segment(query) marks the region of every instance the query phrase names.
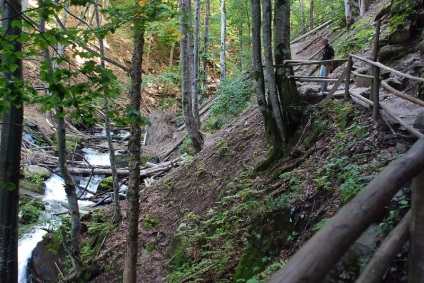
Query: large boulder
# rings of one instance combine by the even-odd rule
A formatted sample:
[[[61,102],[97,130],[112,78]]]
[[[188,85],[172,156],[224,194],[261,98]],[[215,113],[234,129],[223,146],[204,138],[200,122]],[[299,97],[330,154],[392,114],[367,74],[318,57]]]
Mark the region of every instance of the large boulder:
[[[413,126],[417,129],[422,130],[424,130],[424,111],[421,111],[418,115],[415,121]]]
[[[22,168],[22,172],[21,174],[26,178],[31,178],[37,176],[41,177],[45,179],[49,177],[51,173],[47,168],[41,166],[35,165],[27,165],[29,166],[25,166]]]
[[[403,57],[406,54],[407,50],[404,46],[400,45],[386,45],[380,49],[379,54],[380,61],[384,61],[383,62],[390,60],[396,60]]]
[[[44,194],[45,190],[44,181],[45,180],[51,175],[51,172],[46,168],[41,166],[35,165],[27,165],[29,166],[24,166],[21,170],[21,175],[25,177],[24,178],[20,180],[20,187],[29,191]]]
[[[29,278],[28,282],[56,282],[59,277],[59,271],[65,269],[65,263],[64,263],[66,256],[63,246],[59,239],[46,235],[42,241],[38,243],[36,247],[33,251],[31,258],[29,262]],[[31,281],[31,278],[36,279]]]

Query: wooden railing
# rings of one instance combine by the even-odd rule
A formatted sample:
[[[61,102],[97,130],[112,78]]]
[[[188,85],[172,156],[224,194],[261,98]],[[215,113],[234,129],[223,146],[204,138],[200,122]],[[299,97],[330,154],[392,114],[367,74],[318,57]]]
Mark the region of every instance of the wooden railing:
[[[380,83],[379,70],[383,69],[415,81],[424,82],[423,78],[416,77],[403,73],[379,63],[351,54],[348,59],[341,59],[337,61],[347,61],[347,66],[339,78],[330,82],[336,82],[324,100],[331,98],[344,80],[345,84],[344,98],[354,97],[369,105],[373,108],[373,118],[377,119],[379,112],[383,110],[419,140],[400,158],[392,162],[379,174],[352,200],[347,204],[319,231],[276,273],[272,277],[269,282],[293,283],[322,282],[330,270],[340,259],[361,234],[385,212],[386,207],[403,185],[412,180],[412,197],[410,210],[396,227],[386,238],[355,282],[365,283],[380,282],[395,256],[409,238],[408,277],[409,282],[424,282],[424,135],[404,122],[379,101],[379,89],[381,85],[387,90],[400,97],[424,107],[424,102],[393,89],[385,83]],[[373,81],[372,91],[373,101],[367,99],[350,90],[350,78],[351,74],[365,77]],[[352,71],[353,59],[360,60],[373,66],[373,76],[359,74]],[[292,79],[322,82],[329,82],[328,78],[318,77],[307,77],[293,76]],[[322,61],[297,61],[291,60],[284,63],[288,65],[311,64],[322,64]],[[324,64],[334,63],[337,60],[326,60]]]

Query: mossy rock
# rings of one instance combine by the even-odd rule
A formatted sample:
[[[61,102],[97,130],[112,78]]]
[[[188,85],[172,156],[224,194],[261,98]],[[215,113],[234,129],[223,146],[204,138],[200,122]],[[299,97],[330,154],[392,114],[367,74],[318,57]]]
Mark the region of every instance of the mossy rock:
[[[24,200],[26,201],[21,201],[19,207],[20,217],[19,222],[26,225],[28,224],[32,224],[37,222],[43,210],[45,210],[45,206],[42,203],[31,200]]]
[[[101,180],[99,184],[97,189],[97,193],[101,193],[111,191],[113,191],[113,180],[112,175]]]
[[[45,187],[44,183],[37,183],[30,179],[21,179],[19,185],[20,183],[20,188],[23,189],[40,194],[44,194],[45,192]]]

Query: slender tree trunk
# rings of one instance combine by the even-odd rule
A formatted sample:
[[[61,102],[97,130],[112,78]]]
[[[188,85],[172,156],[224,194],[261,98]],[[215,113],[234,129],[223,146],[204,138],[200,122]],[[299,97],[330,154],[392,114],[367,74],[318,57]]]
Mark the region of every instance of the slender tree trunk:
[[[239,54],[240,60],[239,64],[240,72],[243,73],[243,26],[241,22],[238,26],[239,44]]]
[[[345,10],[346,26],[349,28],[352,23],[353,19],[352,16],[351,5],[350,1],[352,0],[344,0],[345,6]]]
[[[114,148],[111,135],[109,116],[109,99],[105,93],[104,103],[105,119],[105,129],[107,141],[109,152],[109,157],[112,174],[112,182],[114,194],[114,198],[113,200],[114,204],[113,223],[119,223],[121,220],[121,216],[119,198],[119,187],[117,177],[116,161]],[[100,63],[102,68],[105,69],[105,62],[103,58],[105,57],[104,43],[102,38],[98,37],[100,53],[101,55],[101,59]],[[101,29],[101,24],[97,2],[95,5],[95,10],[97,27]]]
[[[141,134],[140,122],[131,120],[130,127],[131,137],[128,146],[130,162],[129,167],[130,172],[129,177],[129,185],[127,193],[127,200],[128,204],[127,215],[127,222],[126,245],[125,264],[123,278],[123,283],[137,283],[137,277],[138,242],[139,201],[140,177]],[[141,95],[142,69],[142,58],[144,42],[144,26],[142,17],[136,17],[134,27],[134,48],[132,61],[130,98],[132,111],[136,111],[140,115]],[[139,5],[137,1],[135,5]]]
[[[199,41],[200,21],[200,0],[195,0],[194,26],[193,45],[193,62],[192,69],[193,67],[192,76],[192,98],[191,96],[192,102],[192,113],[198,113],[199,111],[198,105],[199,93]],[[200,115],[198,115],[196,120],[196,127],[200,130]]]
[[[367,1],[365,0],[359,0],[359,4],[360,16],[363,17],[366,12],[367,8]]]
[[[67,167],[66,148],[66,143],[65,116],[63,107],[57,106],[56,111],[58,127],[57,131],[58,133],[58,150],[59,166],[61,175],[64,180],[65,186],[65,190],[67,197],[68,204],[68,208],[71,219],[71,243],[70,250],[73,268],[76,270],[81,266],[80,253],[80,244],[81,226],[79,209],[78,204],[78,198],[76,192],[76,186],[71,176]]]
[[[314,19],[313,15],[314,7],[314,0],[310,0],[309,18],[309,27],[311,31],[314,27]]]
[[[262,63],[261,40],[261,9],[260,0],[251,0],[252,10],[252,51],[254,74],[256,89],[256,93],[258,105],[263,117],[267,138],[272,144],[274,152],[281,152],[281,146],[282,144],[278,129],[274,119],[272,110],[267,101],[265,91],[265,86],[264,73]]]
[[[226,76],[226,0],[221,0],[221,43],[220,58],[221,70],[220,81],[223,82]]]
[[[274,70],[273,58],[272,45],[272,9],[271,0],[262,0],[263,8],[263,40],[265,57],[267,78],[268,80],[268,96],[271,106],[274,117],[280,136],[280,140],[284,142],[286,141],[285,134],[285,127],[284,123],[282,110],[279,102],[277,93],[276,80]]]
[[[78,203],[78,197],[76,193],[76,186],[72,177],[69,172],[67,165],[66,131],[65,126],[65,114],[64,109],[60,104],[64,94],[58,93],[53,93],[53,95],[58,97],[59,102],[55,107],[58,126],[57,130],[58,138],[58,148],[59,170],[65,184],[65,192],[67,196],[68,208],[71,219],[71,243],[69,248],[66,242],[64,243],[71,257],[73,267],[77,272],[81,265],[80,254],[80,245],[81,225],[79,208]],[[43,50],[45,61],[48,65],[51,76],[54,77],[54,71],[59,67],[55,61],[51,59],[50,53],[48,49]],[[64,46],[59,43],[55,47],[54,57],[62,57],[64,52]],[[42,18],[40,21],[40,32],[45,33],[45,23]],[[61,21],[62,26],[66,26],[67,13],[65,12]],[[39,0],[39,6],[43,7],[43,1]]]
[[[169,63],[169,67],[170,69],[173,65],[174,58],[175,44],[177,43],[173,42],[171,46],[170,55]]]
[[[306,31],[305,14],[304,0],[300,0],[301,17],[302,19],[302,33],[303,35]]]
[[[147,74],[151,73],[149,71],[150,61],[151,47],[153,40],[153,35],[151,34],[148,41],[147,54],[146,62],[145,66],[145,70],[146,74]]]
[[[14,79],[23,82],[22,61],[23,60],[9,57],[3,49],[2,56],[2,70],[3,76],[6,82],[6,88],[0,90],[2,95],[10,104],[7,110],[3,114],[1,129],[0,152],[0,283],[18,282],[18,213],[19,195],[20,161],[23,117],[22,86],[9,83]],[[21,1],[17,0],[1,1],[2,19],[2,41],[10,41],[10,45],[9,54],[15,54],[22,51],[22,44],[16,39],[11,40],[8,36],[20,36],[22,32],[21,28],[16,25],[12,26],[12,21],[22,23],[20,16],[22,10]],[[13,72],[8,68],[13,64],[17,67]]]
[[[202,86],[201,88],[203,93],[207,92],[206,91],[207,77],[207,59],[208,49],[209,29],[209,20],[211,12],[210,11],[210,0],[206,0],[206,8],[204,22],[204,29],[203,42],[204,46],[203,46],[202,67],[202,76],[201,74],[202,80]]]
[[[192,78],[193,78],[192,74],[193,70],[192,66],[193,62],[193,36],[187,31],[192,27],[191,14],[191,0],[180,0],[179,4],[180,6],[180,26],[183,37],[180,42],[181,56],[181,62],[183,75],[182,86],[182,105],[186,127],[188,134],[196,151],[200,151],[203,146],[203,137],[199,130],[199,113],[193,112],[192,97]]]
[[[281,103],[284,123],[286,142],[293,136],[300,121],[301,114],[299,102],[299,94],[294,80],[287,78],[293,75],[293,69],[290,65],[282,67],[284,60],[291,60],[290,39],[290,1],[282,0],[275,0],[274,25],[274,52],[276,68],[276,78],[279,100]]]

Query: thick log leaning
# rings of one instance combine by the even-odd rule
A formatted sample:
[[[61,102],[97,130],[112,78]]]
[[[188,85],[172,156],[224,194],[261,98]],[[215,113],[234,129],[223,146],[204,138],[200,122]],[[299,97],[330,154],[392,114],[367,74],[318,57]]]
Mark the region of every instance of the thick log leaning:
[[[398,159],[392,162],[365,187],[352,201],[347,204],[334,216],[330,222],[313,236],[291,259],[285,266],[272,276],[269,282],[292,283],[300,282],[304,283],[311,282],[322,282],[325,276],[366,228],[385,212],[385,207],[390,201],[402,185],[409,181],[420,172],[424,166],[424,138],[417,141],[408,152]]]
[[[410,210],[404,217],[401,221],[389,234],[385,240],[380,246],[367,265],[355,283],[377,283],[381,282],[383,277],[396,255],[406,242],[408,238],[409,230],[409,226],[411,218]]]
[[[424,82],[424,78],[417,77],[403,73],[392,68],[386,66],[378,62],[375,62],[362,57],[351,54],[349,55],[352,56],[352,57],[363,61],[368,63],[372,65],[393,73],[403,77],[409,78],[409,79],[421,82]]]
[[[413,103],[424,107],[424,101],[418,98],[413,97],[395,89],[386,83],[387,82],[382,81],[381,84],[381,85],[383,88],[397,96],[409,101]]]
[[[299,37],[291,41],[290,44],[293,44],[301,40],[314,33],[330,24],[335,20],[330,20],[315,28]]]
[[[385,111],[385,112],[402,126],[409,132],[413,135],[418,138],[423,138],[424,134],[423,134],[409,125],[407,124],[394,114],[389,108],[382,104],[380,104],[380,108]],[[354,97],[366,103],[371,106],[373,106],[373,102],[370,100],[366,98],[351,91],[349,91],[349,94]]]

